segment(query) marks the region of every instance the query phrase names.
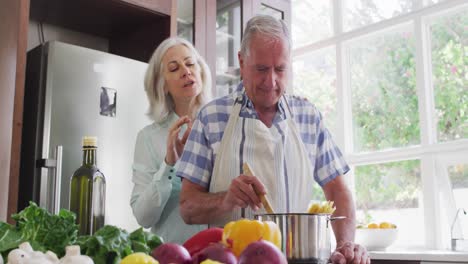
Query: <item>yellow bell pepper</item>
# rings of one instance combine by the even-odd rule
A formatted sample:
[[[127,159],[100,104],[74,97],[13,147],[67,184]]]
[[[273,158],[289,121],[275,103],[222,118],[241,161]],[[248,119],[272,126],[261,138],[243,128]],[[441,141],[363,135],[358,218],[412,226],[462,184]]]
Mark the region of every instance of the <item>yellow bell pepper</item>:
[[[266,240],[271,242],[277,246],[281,251],[281,232],[277,224],[271,221],[261,221],[255,220],[241,219],[241,220],[229,222],[224,226],[222,240],[225,245],[232,250],[235,255],[239,257],[241,253],[250,243],[255,242],[261,240]]]

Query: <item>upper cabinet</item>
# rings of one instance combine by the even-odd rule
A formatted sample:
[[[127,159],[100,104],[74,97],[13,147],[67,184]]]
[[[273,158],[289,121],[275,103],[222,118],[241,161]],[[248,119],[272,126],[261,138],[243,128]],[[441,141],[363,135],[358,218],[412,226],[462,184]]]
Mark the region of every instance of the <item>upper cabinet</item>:
[[[172,1],[162,0],[158,1],[152,0],[77,0],[70,1],[56,0],[30,0],[30,19],[40,23],[44,23],[108,39],[109,46],[107,50],[111,53],[146,62],[148,61],[154,50],[161,41],[170,36]]]
[[[240,80],[240,73],[238,59],[237,55],[240,47],[243,31],[248,20],[256,14],[267,14],[285,20],[289,26],[291,9],[289,0],[206,0],[204,1],[195,1],[195,24],[194,44],[207,61],[213,74],[213,92],[215,96],[222,96],[234,91]]]

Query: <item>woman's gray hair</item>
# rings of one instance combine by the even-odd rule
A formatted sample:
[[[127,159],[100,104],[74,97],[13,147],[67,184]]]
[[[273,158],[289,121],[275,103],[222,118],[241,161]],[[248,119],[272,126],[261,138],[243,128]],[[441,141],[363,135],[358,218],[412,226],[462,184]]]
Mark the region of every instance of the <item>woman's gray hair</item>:
[[[201,92],[196,98],[195,107],[193,115],[197,113],[200,107],[208,101],[211,97],[211,74],[208,66],[205,61],[191,43],[186,40],[179,37],[173,37],[165,40],[160,44],[154,52],[150,60],[145,76],[144,84],[146,93],[150,104],[147,114],[151,119],[158,123],[164,122],[175,109],[175,105],[173,99],[170,94],[165,91],[164,67],[162,59],[169,48],[179,45],[183,45],[188,48],[200,70],[202,82]]]
[[[251,39],[254,34],[259,34],[271,37],[274,39],[281,39],[285,40],[289,51],[291,51],[291,42],[289,29],[284,21],[273,17],[268,15],[256,15],[249,20],[246,26],[243,37],[241,45],[241,53],[245,56],[250,56],[250,45]]]

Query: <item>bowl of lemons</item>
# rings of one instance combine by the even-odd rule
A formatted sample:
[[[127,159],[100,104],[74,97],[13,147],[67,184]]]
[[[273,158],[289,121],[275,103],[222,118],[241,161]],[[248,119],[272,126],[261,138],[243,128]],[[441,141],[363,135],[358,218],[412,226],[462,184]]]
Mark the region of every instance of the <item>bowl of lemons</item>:
[[[398,229],[396,225],[392,223],[388,222],[382,222],[378,223],[371,223],[362,225],[358,225],[356,229],[356,243],[360,244],[365,247],[366,247],[368,251],[382,251],[393,244],[397,238],[398,233]]]

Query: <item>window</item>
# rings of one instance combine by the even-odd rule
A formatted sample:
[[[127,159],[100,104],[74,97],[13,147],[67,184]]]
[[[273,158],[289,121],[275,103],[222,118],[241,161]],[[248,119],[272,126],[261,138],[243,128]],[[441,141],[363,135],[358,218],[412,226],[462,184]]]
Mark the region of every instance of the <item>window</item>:
[[[383,1],[379,0],[343,0],[344,14],[344,20],[343,27],[345,31],[351,30],[374,23],[378,22],[410,12],[415,10],[418,8],[419,0],[387,0]]]
[[[278,19],[284,19],[284,16],[283,11],[278,10],[272,7],[268,6],[264,4],[261,4],[260,9],[260,14],[269,15],[274,17]]]
[[[320,50],[301,56],[295,58],[293,66],[294,83],[294,93],[305,98],[314,98],[314,103],[325,118],[324,120],[332,134],[337,131],[336,125],[337,112],[335,107],[337,102],[336,79],[336,63],[335,48],[328,48],[326,49]]]
[[[185,39],[192,43],[194,42],[193,36],[194,28],[194,10],[193,6],[194,4],[194,0],[178,0],[177,7],[177,36]]]
[[[307,98],[316,105],[323,115],[327,126],[339,144],[352,170],[346,177],[353,191],[357,209],[357,220],[361,223],[388,221],[395,223],[401,230],[394,247],[402,247],[450,249],[450,229],[458,208],[468,209],[468,33],[468,4],[461,0],[345,0],[323,1],[292,0],[293,71],[293,93]],[[468,232],[467,216],[461,216],[455,230],[467,237]],[[310,199],[320,199],[324,196],[315,195]]]
[[[224,1],[218,0],[217,3],[216,26],[216,87],[218,96],[223,96],[235,90],[240,80],[240,71],[236,52],[240,50],[242,21],[241,18],[241,1]]]
[[[416,90],[415,75],[414,37],[412,24],[407,24],[397,28],[376,33],[345,43],[345,53],[348,57],[348,72],[349,86],[352,96],[351,100],[352,108],[354,142],[354,152],[371,151],[408,146],[418,144],[420,135],[418,109],[418,102]]]
[[[296,0],[292,0],[292,25],[305,25],[303,26],[294,26],[291,28],[292,34],[292,43],[294,47],[297,47],[312,43],[333,36],[332,13],[332,8],[331,1],[327,0],[316,0],[312,1]],[[307,10],[307,12],[303,11]]]
[[[468,202],[468,163],[464,164],[455,164],[448,167],[448,172],[456,207],[458,215],[455,215],[452,224],[454,225],[453,236],[457,238],[468,238],[468,216],[460,211],[457,210],[461,209],[467,211],[466,207]],[[457,229],[461,227],[461,230]]]
[[[435,102],[437,126],[437,138],[441,141],[449,141],[464,138],[468,138],[468,74],[468,32],[467,28],[468,22],[468,9],[451,15],[438,17],[430,26],[430,31],[431,49]]]
[[[424,223],[424,215],[422,209],[422,189],[420,173],[420,164],[419,160],[409,160],[404,161],[358,166],[355,167],[356,182],[358,185],[356,188],[356,197],[357,219],[363,224],[386,221],[397,224],[399,230],[399,234],[397,243],[401,246],[406,246],[410,243],[420,246],[424,245],[424,225],[414,223]],[[403,222],[401,218],[413,220]]]

